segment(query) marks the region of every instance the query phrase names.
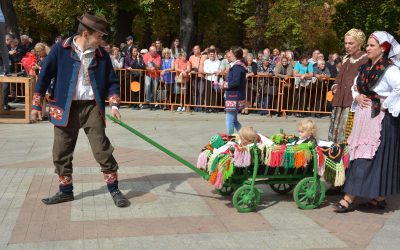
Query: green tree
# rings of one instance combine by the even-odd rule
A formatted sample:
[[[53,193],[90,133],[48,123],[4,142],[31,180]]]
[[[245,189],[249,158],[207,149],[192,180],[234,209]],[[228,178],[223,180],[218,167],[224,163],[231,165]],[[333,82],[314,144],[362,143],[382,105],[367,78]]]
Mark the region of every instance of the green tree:
[[[334,29],[341,38],[350,28],[358,28],[364,31],[368,37],[373,31],[382,30],[386,31],[394,35],[395,37],[400,38],[400,23],[399,19],[400,13],[400,1],[396,0],[387,0],[380,2],[369,0],[358,1],[356,0],[348,0],[335,4],[336,11],[333,16]]]

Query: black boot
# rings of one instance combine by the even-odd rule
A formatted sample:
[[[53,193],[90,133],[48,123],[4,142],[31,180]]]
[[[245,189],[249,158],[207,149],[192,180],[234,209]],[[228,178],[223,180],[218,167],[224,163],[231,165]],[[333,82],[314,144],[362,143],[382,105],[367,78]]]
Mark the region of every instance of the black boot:
[[[42,202],[47,205],[49,205],[61,203],[71,201],[75,200],[74,199],[74,195],[72,191],[70,194],[66,194],[61,192],[57,192],[55,195],[44,199],[42,199]]]
[[[117,189],[111,192],[110,193],[116,206],[119,207],[126,207],[130,205],[130,203],[128,199],[123,195],[119,189]]]

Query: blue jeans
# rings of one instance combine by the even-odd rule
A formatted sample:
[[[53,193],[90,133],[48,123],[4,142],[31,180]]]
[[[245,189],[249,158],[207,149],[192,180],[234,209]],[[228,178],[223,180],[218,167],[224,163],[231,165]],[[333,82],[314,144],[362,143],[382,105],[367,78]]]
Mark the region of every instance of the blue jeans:
[[[145,77],[145,101],[146,103],[150,102],[154,102],[157,91],[158,85],[158,78],[151,77],[147,75]]]
[[[226,112],[226,125],[228,134],[233,134],[235,128],[238,132],[239,131],[241,127],[242,127],[240,123],[237,119],[237,116],[238,112],[236,111],[228,111],[230,112]]]

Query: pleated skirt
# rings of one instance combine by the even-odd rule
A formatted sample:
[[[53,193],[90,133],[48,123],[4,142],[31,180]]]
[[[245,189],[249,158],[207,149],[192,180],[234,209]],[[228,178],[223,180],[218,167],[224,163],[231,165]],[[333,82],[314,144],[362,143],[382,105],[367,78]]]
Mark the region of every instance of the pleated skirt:
[[[396,194],[400,192],[400,117],[394,117],[390,114],[387,111],[382,121],[382,128],[380,134],[381,142],[373,158],[371,159],[367,159],[359,158],[352,161],[346,175],[346,181],[344,187],[344,192],[352,195],[369,198],[371,199],[380,196],[386,196]]]

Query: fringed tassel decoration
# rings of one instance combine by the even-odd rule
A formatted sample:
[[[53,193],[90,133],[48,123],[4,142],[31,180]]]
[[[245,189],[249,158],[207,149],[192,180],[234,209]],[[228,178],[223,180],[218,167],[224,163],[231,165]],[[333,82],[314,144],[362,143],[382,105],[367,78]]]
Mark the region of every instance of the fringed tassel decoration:
[[[209,150],[205,150],[199,154],[197,162],[197,168],[202,169],[207,169],[207,161],[210,154],[210,151]]]
[[[295,168],[300,168],[304,166],[305,158],[304,151],[300,150],[295,153]]]
[[[321,148],[320,147],[316,147],[318,160],[318,175],[320,176],[324,176],[325,168],[325,157],[323,153]]]
[[[216,181],[218,175],[218,171],[216,169],[215,171],[211,173],[210,178],[209,180],[210,184],[214,185]]]
[[[247,150],[235,150],[234,155],[234,165],[237,167],[248,167],[251,163],[251,156],[249,151]]]
[[[345,172],[343,164],[343,162],[337,163],[326,157],[325,162],[325,169],[324,174],[323,176],[326,181],[334,186],[340,186],[344,184],[345,180]]]
[[[225,181],[231,177],[234,171],[234,165],[232,161],[230,160],[227,162],[229,163],[225,169],[224,174],[224,181]]]
[[[295,166],[294,155],[294,151],[292,147],[288,147],[284,152],[283,158],[282,165],[284,168],[293,168]]]
[[[349,158],[349,154],[347,150],[347,147],[346,149],[343,156],[343,161],[344,169],[347,169],[348,168]]]
[[[336,164],[336,176],[334,185],[335,187],[342,186],[344,184],[345,180],[345,169],[342,161],[340,164]]]
[[[260,160],[261,164],[265,164],[264,160],[265,158],[265,153],[264,155],[265,151],[265,145],[260,144],[259,146],[258,144],[258,148],[260,153],[259,162]]]
[[[308,149],[307,149],[303,150],[303,151],[305,159],[304,166],[306,166],[312,159],[312,154],[310,150]]]
[[[265,155],[264,164],[268,166],[271,166],[271,147],[267,146],[265,149]]]
[[[221,189],[223,184],[223,171],[219,171],[217,175],[215,183],[214,182],[214,187],[217,189]]]

